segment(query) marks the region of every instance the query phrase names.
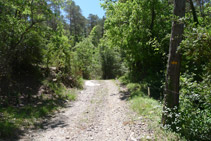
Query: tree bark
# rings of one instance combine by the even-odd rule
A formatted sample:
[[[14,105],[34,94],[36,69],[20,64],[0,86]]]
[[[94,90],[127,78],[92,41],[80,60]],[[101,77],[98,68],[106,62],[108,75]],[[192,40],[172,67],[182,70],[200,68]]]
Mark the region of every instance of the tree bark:
[[[168,116],[173,113],[170,112],[176,113],[179,105],[179,87],[180,69],[181,59],[180,52],[177,51],[178,47],[180,44],[181,43],[184,30],[184,23],[180,21],[179,23],[178,19],[174,21],[173,20],[172,26],[171,37],[170,41],[169,54],[167,69],[166,81],[164,95],[164,105],[163,109],[162,122],[164,126],[167,125],[173,125],[172,122],[174,122],[175,118],[175,114],[172,115],[174,116]],[[178,17],[179,18],[181,18],[185,16],[185,0],[174,0],[174,15]]]
[[[193,2],[194,1],[190,0],[190,6],[191,8],[194,21],[196,24],[196,26],[199,24],[198,19],[194,5],[193,6]]]

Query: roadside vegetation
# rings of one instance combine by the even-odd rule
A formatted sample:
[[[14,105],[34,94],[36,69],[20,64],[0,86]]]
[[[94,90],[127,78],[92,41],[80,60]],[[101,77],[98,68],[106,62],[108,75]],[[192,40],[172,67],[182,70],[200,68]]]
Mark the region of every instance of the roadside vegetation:
[[[35,124],[38,119],[51,113],[60,107],[64,106],[67,100],[76,100],[74,89],[80,89],[83,85],[83,79],[108,79],[121,78],[123,84],[127,85],[130,92],[130,97],[133,109],[142,115],[147,117],[155,122],[156,129],[160,129],[161,125],[164,130],[160,130],[161,134],[171,131],[176,133],[169,133],[169,140],[174,139],[181,139],[178,135],[188,140],[210,140],[211,136],[211,40],[211,0],[183,0],[179,1],[175,0],[103,0],[102,6],[106,12],[105,17],[100,18],[96,15],[91,14],[87,17],[83,16],[80,8],[73,0],[0,0],[0,137],[9,137],[13,135],[13,131],[21,130],[21,128]]]
[[[30,128],[42,128],[42,121],[53,114],[60,109],[65,107],[68,102],[76,100],[77,97],[76,92],[78,90],[71,88],[71,89],[66,87],[63,83],[59,82],[53,82],[52,80],[43,78],[43,79],[40,83],[39,90],[34,93],[30,94],[30,101],[27,95],[25,98],[23,95],[21,97],[17,95],[14,99],[9,99],[12,101],[5,101],[5,103],[9,105],[8,106],[4,106],[4,105],[0,107],[0,129],[1,133],[0,135],[2,139],[13,139],[17,137]],[[31,85],[26,85],[29,86],[33,86]]]
[[[159,121],[157,125],[161,124],[163,128],[176,133],[187,140],[210,140],[211,126],[211,102],[210,91],[211,93],[210,72],[211,68],[210,64],[211,48],[210,23],[211,19],[210,15],[211,9],[210,1],[206,1],[202,0],[198,1],[193,0],[180,2],[174,7],[174,1],[157,1],[123,0],[116,2],[112,2],[108,0],[104,6],[107,12],[107,17],[105,23],[106,33],[104,37],[109,45],[115,50],[119,50],[119,56],[121,56],[120,66],[126,66],[127,69],[119,69],[125,71],[121,79],[123,84],[126,84],[129,89],[133,107],[137,111],[142,115],[151,116],[155,117],[155,121]],[[177,11],[173,12],[184,11],[179,14],[180,18],[174,17],[176,13],[172,13],[173,9]],[[181,39],[175,40],[174,33],[184,33],[177,36]],[[185,6],[185,11],[181,10],[176,6]],[[160,108],[151,110],[151,107],[156,107],[156,102]],[[148,87],[150,90],[150,99],[145,97],[148,95]],[[171,28],[173,20],[174,28]],[[184,32],[180,28],[184,26]],[[177,56],[175,59],[171,55]],[[179,23],[180,27],[176,28]],[[177,67],[179,63],[180,68]],[[171,48],[172,46],[177,48]],[[142,109],[144,107],[147,109]]]
[[[89,79],[95,75],[101,69],[95,64],[99,64],[98,60],[99,56],[97,44],[102,33],[102,28],[103,20],[94,15],[90,14],[89,20],[82,16],[80,8],[75,3],[70,1],[32,0],[28,1],[20,0],[15,1],[11,0],[0,1],[0,76],[0,138],[11,139],[20,135],[28,128],[35,126],[41,126],[41,121],[45,118],[53,113],[60,108],[65,106],[68,101],[72,101],[77,98],[75,90],[83,88],[83,78]],[[74,27],[64,21],[68,19],[71,20],[76,17],[75,23],[71,22]],[[61,8],[68,14],[65,18],[61,13]],[[86,27],[87,31],[82,29]]]
[[[185,140],[180,134],[172,132],[171,130],[167,130],[162,127],[161,120],[162,112],[163,108],[162,105],[162,100],[157,100],[149,96],[148,95],[148,88],[146,84],[134,83],[127,83],[124,78],[125,77],[120,77],[120,79],[119,79],[121,84],[125,85],[129,94],[128,99],[127,99],[132,109],[140,115],[142,120],[148,125],[148,129],[152,131],[154,134],[153,139],[160,141],[166,140],[176,141],[181,140]]]

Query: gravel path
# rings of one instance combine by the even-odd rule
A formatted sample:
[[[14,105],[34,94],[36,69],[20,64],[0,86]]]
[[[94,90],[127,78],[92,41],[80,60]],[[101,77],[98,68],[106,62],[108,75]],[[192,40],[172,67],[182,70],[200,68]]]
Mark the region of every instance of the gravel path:
[[[111,80],[89,80],[85,82],[85,89],[78,94],[78,98],[76,102],[70,103],[67,108],[63,109],[60,113],[56,115],[44,125],[44,128],[33,132],[25,136],[22,140],[47,141],[68,141],[107,141],[136,141],[141,140],[144,138],[148,140],[152,140],[152,132],[147,129],[147,125],[141,120],[141,117],[137,117],[135,113],[130,110],[126,101],[120,99],[120,90],[122,89]]]

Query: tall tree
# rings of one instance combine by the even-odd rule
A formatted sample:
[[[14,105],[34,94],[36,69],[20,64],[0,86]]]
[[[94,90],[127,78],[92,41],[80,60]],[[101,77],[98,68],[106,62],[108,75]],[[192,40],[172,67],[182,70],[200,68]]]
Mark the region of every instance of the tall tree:
[[[7,74],[11,72],[12,71],[17,71],[15,67],[24,62],[24,63],[28,62],[32,63],[33,62],[39,58],[41,58],[38,54],[36,58],[34,55],[35,52],[38,52],[39,49],[37,49],[38,45],[34,46],[34,44],[32,47],[32,41],[29,42],[29,38],[30,40],[36,34],[40,31],[39,28],[42,27],[43,23],[46,19],[47,16],[51,15],[51,12],[46,1],[42,0],[35,0],[25,1],[21,0],[15,1],[9,0],[5,0],[2,2],[0,2],[1,8],[2,6],[0,17],[0,53],[1,51],[0,58],[0,64],[4,69]],[[34,40],[38,38],[33,38]],[[25,52],[30,51],[27,53]]]
[[[89,14],[87,21],[88,23],[88,34],[91,32],[94,27],[98,24],[100,19],[99,18],[97,15]]]
[[[65,8],[66,13],[67,11],[67,15],[66,17],[69,21],[69,25],[70,25],[69,27],[70,33],[74,38],[74,46],[75,44],[75,43],[80,41],[81,37],[84,35],[84,31],[86,20],[84,16],[82,15],[80,7],[78,5],[77,6],[73,0],[71,4],[72,5],[67,5]]]
[[[61,17],[61,10],[60,12],[61,6],[61,5],[53,1],[49,0],[50,1],[46,1],[48,2],[48,6],[50,7],[53,14],[47,19],[47,25],[53,29],[55,31],[56,31],[58,24],[59,21],[61,21],[60,15]]]
[[[191,8],[194,21],[196,24],[197,26],[199,23],[197,15],[193,2],[193,0],[190,0],[190,6]]]
[[[153,38],[153,32],[154,22],[156,14],[155,11],[155,0],[152,0],[151,3],[151,21],[150,28],[152,35]]]
[[[175,121],[175,116],[174,112],[177,112],[177,109],[179,105],[179,85],[180,73],[180,69],[181,59],[180,52],[178,52],[178,48],[182,40],[183,36],[184,28],[184,24],[181,20],[185,15],[185,0],[175,0],[174,3],[174,14],[177,18],[177,19],[173,21],[172,26],[171,36],[170,40],[169,55],[167,69],[166,81],[164,95],[165,93],[164,102],[164,106],[163,110],[164,110],[162,117],[162,122],[164,126],[167,125],[173,125],[174,119]],[[173,116],[171,115],[170,117],[171,112],[173,112]]]
[[[112,2],[108,2],[106,6],[106,18],[105,25],[106,35],[110,40],[114,46],[119,47],[125,52],[125,57],[131,72],[135,75],[134,80],[139,81],[145,79],[151,74],[161,78],[160,76],[166,65],[163,62],[163,60],[157,61],[160,59],[165,59],[162,52],[166,49],[164,47],[168,48],[168,43],[161,45],[157,44],[166,36],[166,31],[170,31],[171,26],[165,16],[170,16],[170,7],[164,10],[160,10],[161,8],[165,8],[168,4],[166,0],[165,1],[151,0],[129,0],[127,1],[123,1],[116,3]],[[156,73],[160,71],[161,73]],[[147,62],[144,60],[148,60]]]

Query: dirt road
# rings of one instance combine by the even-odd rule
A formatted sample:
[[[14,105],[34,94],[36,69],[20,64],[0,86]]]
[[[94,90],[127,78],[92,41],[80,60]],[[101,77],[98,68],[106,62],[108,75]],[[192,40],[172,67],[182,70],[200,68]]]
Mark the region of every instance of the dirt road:
[[[55,115],[51,120],[47,121],[43,128],[37,131],[34,131],[26,135],[22,140],[46,141],[50,140],[55,141],[61,141],[65,140],[74,141],[134,141],[140,140],[144,138],[151,139],[152,133],[148,130],[146,125],[142,122],[141,118],[131,111],[126,101],[121,99],[120,92],[121,88],[115,84],[115,81],[109,80],[104,80],[100,81],[96,80],[85,81],[85,88],[83,91],[79,92],[77,101],[69,104],[67,108],[63,109],[60,113]]]

